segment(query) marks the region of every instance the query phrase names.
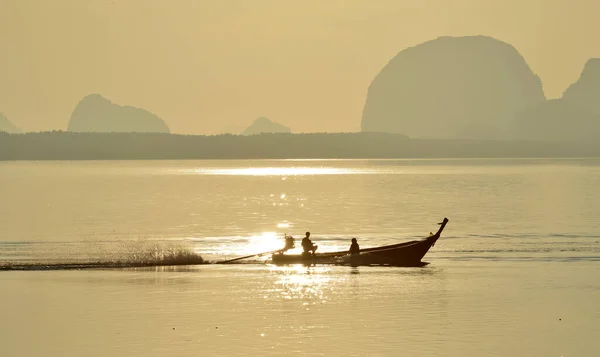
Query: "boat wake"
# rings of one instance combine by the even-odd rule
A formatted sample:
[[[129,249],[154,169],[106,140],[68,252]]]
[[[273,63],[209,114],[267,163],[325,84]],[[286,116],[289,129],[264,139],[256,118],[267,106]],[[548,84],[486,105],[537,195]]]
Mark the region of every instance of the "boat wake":
[[[126,242],[114,241],[75,243],[49,243],[45,242],[25,243],[0,243],[0,254],[4,259],[0,259],[0,271],[15,270],[64,270],[83,269],[152,267],[182,265],[193,265],[206,263],[201,255],[196,252],[193,247],[185,242],[148,240],[143,239]]]

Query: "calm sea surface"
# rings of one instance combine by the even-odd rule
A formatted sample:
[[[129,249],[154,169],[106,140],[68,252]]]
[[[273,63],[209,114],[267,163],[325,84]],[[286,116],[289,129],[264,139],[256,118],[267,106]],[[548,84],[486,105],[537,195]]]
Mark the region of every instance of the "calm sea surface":
[[[14,162],[0,162],[0,269],[17,266],[21,271],[0,270],[0,356],[205,356],[600,356],[600,160],[506,160],[381,160]],[[284,233],[300,238],[309,230],[322,251],[348,248],[352,236],[364,247],[390,244],[427,236],[445,216],[451,219],[439,241],[423,259],[431,264],[423,268],[320,266],[273,267],[265,256],[239,264],[170,266],[170,261],[193,262],[197,253],[210,262],[280,248]],[[114,264],[153,263],[148,268],[113,268]],[[67,270],[70,264],[77,264],[83,269]]]

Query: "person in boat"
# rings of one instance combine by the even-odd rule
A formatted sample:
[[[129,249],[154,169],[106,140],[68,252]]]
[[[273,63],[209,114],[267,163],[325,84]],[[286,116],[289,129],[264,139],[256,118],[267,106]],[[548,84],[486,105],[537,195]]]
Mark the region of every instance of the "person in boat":
[[[302,246],[304,253],[309,254],[307,253],[312,252],[313,255],[319,246],[313,244],[309,237],[310,237],[310,232],[306,232],[306,234],[304,238],[302,240]]]
[[[352,238],[351,243],[351,245],[349,251],[350,254],[356,254],[360,253],[360,248],[357,242],[356,238]]]
[[[285,245],[282,251],[283,252],[287,251],[287,250],[295,248],[295,241],[293,237],[291,236],[286,235],[285,238]]]

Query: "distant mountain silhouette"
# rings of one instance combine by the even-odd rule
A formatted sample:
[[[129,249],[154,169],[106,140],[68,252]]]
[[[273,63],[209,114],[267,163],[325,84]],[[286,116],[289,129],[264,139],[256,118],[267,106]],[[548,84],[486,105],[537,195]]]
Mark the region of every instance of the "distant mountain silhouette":
[[[502,136],[517,112],[522,109],[543,102],[545,98],[540,79],[534,74],[514,47],[504,42],[485,36],[470,36],[466,37],[441,37],[401,51],[383,68],[370,85],[362,118],[362,131],[402,133],[412,137],[452,137],[475,138],[497,138]]]
[[[247,128],[243,131],[243,135],[251,135],[265,133],[288,133],[292,132],[290,128],[273,121],[265,117],[260,117],[255,119],[253,123]]]
[[[10,122],[3,113],[0,113],[0,132],[16,133],[20,133],[22,129],[20,129]]]
[[[514,123],[512,137],[519,139],[558,140],[597,140],[600,136],[600,59],[593,58],[589,60],[585,65],[580,78],[568,88],[560,99],[550,100],[528,108],[520,112]]]
[[[579,79],[566,90],[563,95],[563,99],[574,105],[576,105],[589,111],[600,115],[600,58],[593,58],[587,61],[581,74]]]
[[[85,97],[78,103],[73,112],[68,127],[68,131],[77,132],[145,132],[168,133],[171,132],[165,122],[155,115],[145,110],[129,106],[121,106],[114,103],[98,94],[92,94]]]
[[[528,108],[524,110],[517,116],[511,136],[516,139],[549,140],[561,140],[565,141],[582,140],[591,140],[597,138],[600,134],[600,115],[596,114],[571,103],[563,99],[553,99]]]

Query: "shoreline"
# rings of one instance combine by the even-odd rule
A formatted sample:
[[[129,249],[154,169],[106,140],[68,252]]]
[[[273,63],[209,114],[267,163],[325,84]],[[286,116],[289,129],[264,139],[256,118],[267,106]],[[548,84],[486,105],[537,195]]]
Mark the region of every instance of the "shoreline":
[[[459,139],[450,138],[432,139],[414,139],[400,134],[359,132],[355,133],[261,134],[248,136],[227,134],[217,135],[190,135],[147,133],[78,133],[55,131],[49,132],[18,134],[0,133],[0,161],[80,161],[131,160],[335,160],[361,159],[365,160],[424,159],[541,159],[600,158],[600,143],[590,142],[502,140]]]

